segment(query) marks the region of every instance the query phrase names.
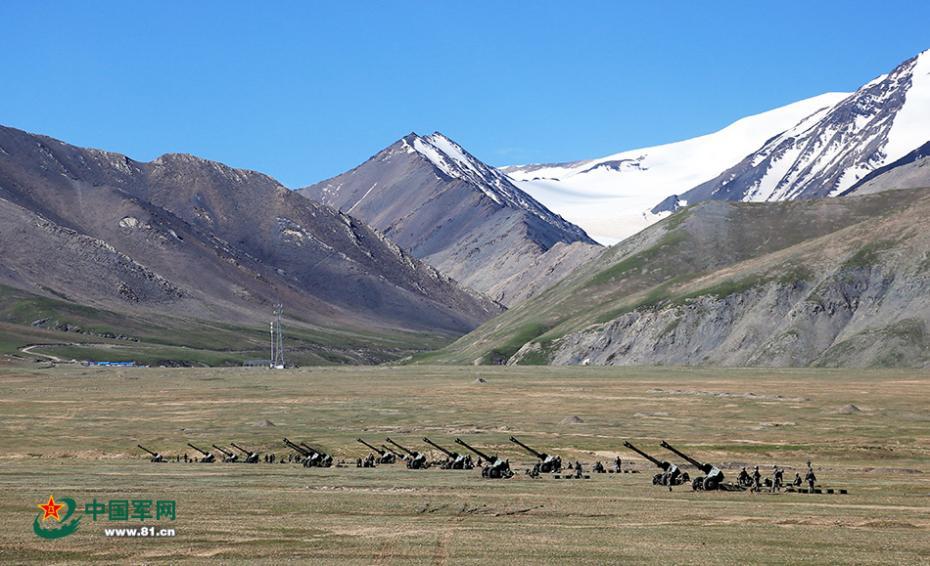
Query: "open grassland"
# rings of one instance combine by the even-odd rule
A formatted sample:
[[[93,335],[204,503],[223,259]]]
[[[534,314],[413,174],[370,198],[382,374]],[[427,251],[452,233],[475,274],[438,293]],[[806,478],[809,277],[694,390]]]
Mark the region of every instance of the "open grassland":
[[[930,559],[930,375],[925,371],[747,370],[598,368],[417,367],[307,369],[280,371],[229,369],[1,369],[0,387],[0,562],[202,562],[208,557],[230,562],[338,561],[356,563],[754,563],[927,563]],[[644,473],[595,475],[588,481],[543,479],[481,480],[477,471],[407,471],[401,467],[309,469],[283,464],[150,464],[135,447],[138,441],[173,457],[188,443],[203,445],[236,443],[283,455],[282,436],[309,441],[349,461],[368,453],[354,438],[381,441],[386,435],[423,450],[423,435],[448,445],[457,436],[507,457],[521,473],[532,461],[506,440],[512,434],[538,448],[589,464],[621,454],[626,465]],[[724,464],[731,479],[742,464],[785,465],[789,478],[812,458],[822,486],[850,489],[850,495],[694,493],[682,486],[671,492],[650,486],[651,466],[621,447],[625,438],[668,459],[657,445],[662,438],[702,459]],[[33,517],[49,495],[74,498],[80,506],[93,499],[176,499],[178,520],[156,523],[178,530],[175,538],[121,539],[104,537],[102,528],[126,525],[84,517],[76,534],[57,540],[41,540],[32,533]]]

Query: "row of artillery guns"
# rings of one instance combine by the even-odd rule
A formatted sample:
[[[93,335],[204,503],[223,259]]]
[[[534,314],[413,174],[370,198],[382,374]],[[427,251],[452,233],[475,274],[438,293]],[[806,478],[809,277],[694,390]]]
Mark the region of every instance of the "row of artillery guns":
[[[259,453],[247,450],[231,442],[231,446],[241,453],[243,457],[231,450],[212,444],[211,446],[222,454],[222,461],[228,463],[242,462],[247,463],[258,463],[259,459]],[[191,443],[187,443],[188,446],[198,452],[201,456],[198,461],[201,463],[213,463],[217,461],[215,453],[199,448]],[[166,461],[165,457],[161,454],[153,451],[139,444],[138,447],[150,455],[150,461],[154,463],[161,463]]]
[[[334,459],[331,455],[321,450],[315,448],[303,442],[298,444],[291,441],[286,437],[282,440],[286,446],[297,453],[299,462],[305,467],[316,467],[327,468],[332,467]]]
[[[713,464],[702,462],[680,451],[665,441],[661,441],[660,446],[673,453],[701,471],[704,475],[691,479],[688,473],[681,471],[679,467],[673,463],[656,458],[628,442],[624,442],[624,446],[642,456],[651,462],[662,471],[653,476],[653,484],[666,486],[670,487],[690,483],[693,491],[707,491],[720,490],[733,491],[742,489],[740,486],[724,482],[725,477],[722,471]]]

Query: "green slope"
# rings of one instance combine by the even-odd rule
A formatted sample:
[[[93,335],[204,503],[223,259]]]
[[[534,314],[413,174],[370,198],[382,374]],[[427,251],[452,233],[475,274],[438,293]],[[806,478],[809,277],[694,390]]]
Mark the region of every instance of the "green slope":
[[[867,221],[877,220],[903,210],[928,194],[924,191],[895,191],[864,197],[776,203],[741,203],[708,201],[683,210],[611,248],[539,296],[490,321],[441,350],[412,358],[412,363],[503,363],[528,342],[535,342],[534,350],[520,359],[520,364],[547,363],[550,342],[572,332],[605,324],[628,312],[682,304],[701,296],[723,297],[775,280],[791,283],[811,278],[811,266],[793,250]],[[848,261],[867,261],[888,242],[869,242]]]
[[[254,327],[199,320],[185,320],[174,317],[157,317],[150,314],[133,315],[95,308],[6,286],[0,285],[0,354],[16,355],[28,359],[42,359],[41,354],[79,360],[132,360],[148,364],[239,365],[245,360],[267,358],[268,327]],[[310,326],[303,323],[286,321],[286,349],[289,362],[304,365],[352,363],[378,363],[397,359],[415,352],[443,346],[450,338],[438,335],[399,332],[387,333],[368,333]],[[31,353],[22,353],[21,348],[32,345],[40,345]]]

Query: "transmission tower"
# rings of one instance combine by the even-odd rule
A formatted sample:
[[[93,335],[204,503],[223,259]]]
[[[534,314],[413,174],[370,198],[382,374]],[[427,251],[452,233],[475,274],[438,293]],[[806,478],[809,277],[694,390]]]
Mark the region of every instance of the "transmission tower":
[[[276,304],[273,311],[274,317],[271,323],[271,367],[274,369],[283,369],[285,365],[283,327],[282,320],[284,308],[282,304]]]

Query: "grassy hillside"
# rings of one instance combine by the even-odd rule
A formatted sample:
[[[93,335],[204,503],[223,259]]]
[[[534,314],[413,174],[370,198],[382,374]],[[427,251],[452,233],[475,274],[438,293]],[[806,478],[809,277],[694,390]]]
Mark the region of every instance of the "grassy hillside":
[[[413,358],[413,363],[504,363],[526,344],[532,342],[532,350],[521,354],[519,363],[548,363],[553,342],[573,332],[601,328],[628,313],[651,311],[690,304],[700,297],[724,298],[774,282],[789,286],[818,279],[825,261],[846,256],[847,268],[875,261],[877,256],[901,244],[908,231],[888,226],[886,221],[901,216],[900,225],[916,229],[922,218],[919,211],[929,209],[926,191],[895,191],[866,197],[773,203],[706,202],[683,210],[611,248],[538,297],[499,316],[440,351]]]
[[[0,354],[28,359],[50,359],[56,357],[66,360],[132,360],[147,364],[240,365],[244,360],[268,358],[268,328],[241,326],[205,321],[120,313],[81,305],[0,285]],[[344,363],[376,363],[396,359],[412,352],[441,346],[448,338],[441,335],[402,333],[365,334],[311,326],[286,320],[286,351],[290,362],[303,365],[321,365]],[[37,346],[30,352],[22,352],[22,347]]]

